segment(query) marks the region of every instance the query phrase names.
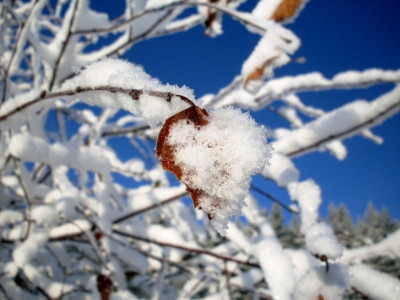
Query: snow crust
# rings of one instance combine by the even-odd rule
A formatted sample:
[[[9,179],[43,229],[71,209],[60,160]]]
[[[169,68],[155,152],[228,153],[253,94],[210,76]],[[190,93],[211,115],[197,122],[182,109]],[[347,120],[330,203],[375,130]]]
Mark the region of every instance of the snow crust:
[[[240,213],[244,198],[250,186],[251,176],[262,170],[270,157],[269,148],[266,143],[266,132],[264,128],[258,127],[253,119],[247,114],[231,108],[211,110],[208,120],[210,124],[198,128],[192,123],[183,120],[173,125],[167,142],[174,147],[176,161],[183,169],[185,174],[183,180],[192,188],[204,191],[204,195],[200,199],[201,209],[212,217],[211,223],[219,233],[225,234],[227,227],[227,220],[231,215]]]

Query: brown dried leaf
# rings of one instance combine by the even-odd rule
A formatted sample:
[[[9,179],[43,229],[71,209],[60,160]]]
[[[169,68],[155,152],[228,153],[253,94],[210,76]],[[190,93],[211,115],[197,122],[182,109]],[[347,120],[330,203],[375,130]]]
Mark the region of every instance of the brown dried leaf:
[[[264,72],[264,67],[261,67],[256,69],[249,75],[248,75],[245,81],[245,87],[250,81],[259,79],[263,74]]]
[[[273,15],[272,14],[271,19],[277,22],[281,22],[293,16],[298,8],[301,4],[303,0],[283,0],[275,11]]]
[[[102,274],[99,274],[97,277],[97,286],[99,293],[100,291],[101,299],[104,300],[109,300],[112,290],[113,283],[111,279],[108,277]]]
[[[171,126],[182,120],[187,120],[187,122],[191,122],[198,127],[207,125],[209,122],[207,119],[208,114],[206,110],[203,109],[196,106],[192,106],[167,119],[162,128],[159,134],[157,142],[156,151],[157,156],[159,159],[163,168],[171,172],[176,176],[178,180],[182,181],[183,173],[181,167],[175,163],[174,151],[173,146],[168,144],[168,137],[170,133]],[[193,189],[190,187],[188,182],[182,182],[187,186],[187,190],[191,195],[195,208],[197,208],[199,204],[199,199],[203,192],[203,191],[197,189]]]
[[[208,12],[207,19],[205,21],[204,25],[206,29],[205,34],[206,36],[210,35],[212,30],[211,28],[213,23],[217,16],[217,12],[215,11],[209,10]]]
[[[263,76],[265,68],[269,65],[276,59],[280,56],[273,56],[262,64],[259,68],[256,68],[253,72],[249,74],[245,80],[244,84],[245,88],[250,81],[259,79]]]

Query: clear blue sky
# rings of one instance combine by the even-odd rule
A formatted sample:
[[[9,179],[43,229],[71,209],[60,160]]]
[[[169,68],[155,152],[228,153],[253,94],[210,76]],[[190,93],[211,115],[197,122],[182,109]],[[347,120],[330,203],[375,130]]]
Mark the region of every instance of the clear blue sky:
[[[289,64],[276,72],[277,76],[291,75],[314,71],[318,71],[328,77],[345,70],[363,70],[367,68],[400,69],[400,2],[396,0],[351,0],[321,1],[311,0],[294,24],[287,25],[302,39],[302,46],[293,57],[306,57],[305,64]],[[301,179],[313,178],[322,187],[324,203],[321,209],[322,215],[326,216],[327,206],[331,203],[338,204],[343,203],[348,207],[354,217],[362,217],[369,200],[379,209],[386,205],[393,217],[400,220],[400,132],[400,114],[372,130],[385,139],[384,145],[378,145],[359,137],[344,141],[349,153],[345,161],[339,161],[327,153],[313,153],[294,160],[301,173]],[[186,85],[194,89],[195,95],[199,97],[206,93],[214,93],[227,84],[240,72],[242,62],[249,54],[260,37],[246,32],[239,23],[224,16],[224,34],[214,39],[203,36],[204,29],[200,26],[187,32],[142,42],[134,46],[125,57],[134,63],[142,65],[149,74],[171,84]],[[372,100],[381,93],[391,89],[394,85],[383,85],[376,88],[327,92],[306,93],[300,94],[304,102],[328,110],[356,99]],[[256,184],[268,192],[288,203],[288,197],[285,190],[281,190],[274,184],[257,179]],[[268,126],[277,126],[273,117],[265,113],[254,113],[255,120]],[[251,1],[243,9],[251,9],[255,2]],[[114,11],[120,9],[113,4]]]

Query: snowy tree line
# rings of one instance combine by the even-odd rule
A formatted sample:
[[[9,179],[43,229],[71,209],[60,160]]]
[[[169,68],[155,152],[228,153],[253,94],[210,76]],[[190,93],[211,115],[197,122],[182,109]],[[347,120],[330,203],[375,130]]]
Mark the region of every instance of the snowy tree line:
[[[287,65],[300,45],[300,38],[284,25],[295,20],[308,0],[260,0],[251,11],[241,11],[242,0],[199,1],[185,0],[127,0],[123,14],[112,20],[106,12],[95,11],[88,0],[32,1],[5,0],[0,5],[0,258],[0,297],[7,299],[233,299],[338,299],[349,293],[370,299],[398,299],[400,295],[399,275],[370,260],[379,259],[398,261],[400,254],[400,232],[396,226],[382,234],[370,235],[371,225],[366,221],[360,228],[362,238],[346,227],[346,214],[337,210],[332,226],[320,218],[318,209],[323,199],[318,183],[312,179],[300,181],[300,171],[291,159],[315,151],[326,151],[343,160],[346,155],[345,139],[358,135],[377,143],[382,141],[371,129],[397,113],[400,108],[400,71],[373,69],[343,72],[329,79],[317,72],[292,76],[274,77],[274,69]],[[191,89],[162,83],[151,77],[140,67],[121,59],[127,50],[144,40],[173,34],[203,25],[207,36],[216,37],[222,33],[222,16],[236,20],[248,31],[261,36],[259,41],[242,65],[241,72],[216,94],[205,95],[196,100]],[[281,235],[283,228],[262,211],[251,190],[251,177],[257,173],[287,190],[292,203],[280,204],[298,216],[297,233],[288,239]],[[366,88],[378,84],[393,85],[393,89],[372,101],[356,100],[327,112],[302,102],[301,93],[325,90]],[[269,129],[256,124],[249,114],[241,110],[271,110],[288,122],[285,129],[266,124]],[[278,202],[268,191],[260,191],[269,199]],[[193,207],[181,199],[189,196],[193,201]],[[170,176],[167,170],[175,174],[180,183]],[[132,153],[130,157],[123,157],[127,149]]]

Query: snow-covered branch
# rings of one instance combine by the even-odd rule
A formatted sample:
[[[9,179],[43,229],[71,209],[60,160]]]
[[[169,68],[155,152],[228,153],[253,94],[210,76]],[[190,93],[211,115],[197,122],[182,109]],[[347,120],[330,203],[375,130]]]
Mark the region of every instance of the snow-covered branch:
[[[400,256],[399,231],[393,226],[391,235],[366,245],[358,239],[352,249],[340,244],[342,235],[351,236],[348,230],[333,228],[320,217],[318,210],[323,201],[322,186],[312,179],[303,180],[299,169],[291,159],[316,150],[327,150],[340,159],[346,158],[345,140],[358,134],[380,144],[384,141],[370,130],[400,111],[400,70],[342,71],[332,78],[326,78],[318,72],[276,77],[276,69],[297,61],[294,56],[301,44],[301,36],[296,35],[296,27],[286,28],[285,23],[296,21],[308,0],[260,0],[244,9],[244,0],[127,0],[117,16],[100,2],[85,0],[33,1],[7,0],[0,4],[0,285],[0,298],[13,299],[163,299],[194,298],[217,299],[339,299],[352,294],[385,299],[398,299],[398,280],[394,276],[372,269],[369,260],[385,258],[397,262]],[[232,19],[245,30],[260,37],[247,58],[237,64],[238,75],[215,95],[207,94],[197,100],[192,89],[163,83],[153,78],[140,67],[120,58],[138,43],[188,30],[203,24],[205,37],[214,37],[223,34],[223,17]],[[311,106],[301,98],[303,92],[363,88],[384,84],[396,86],[372,101],[354,101],[328,111]],[[251,115],[238,108],[272,112],[287,125],[287,129],[266,119],[265,127],[257,125]],[[272,183],[284,189],[288,194],[287,201],[268,190]],[[279,208],[284,208],[294,219],[290,226],[285,224]],[[270,184],[252,183],[252,175],[261,174]],[[275,205],[271,212],[258,204],[266,199]],[[266,142],[271,136],[273,149]],[[265,197],[256,201],[255,195]],[[104,13],[93,8],[101,7]]]

